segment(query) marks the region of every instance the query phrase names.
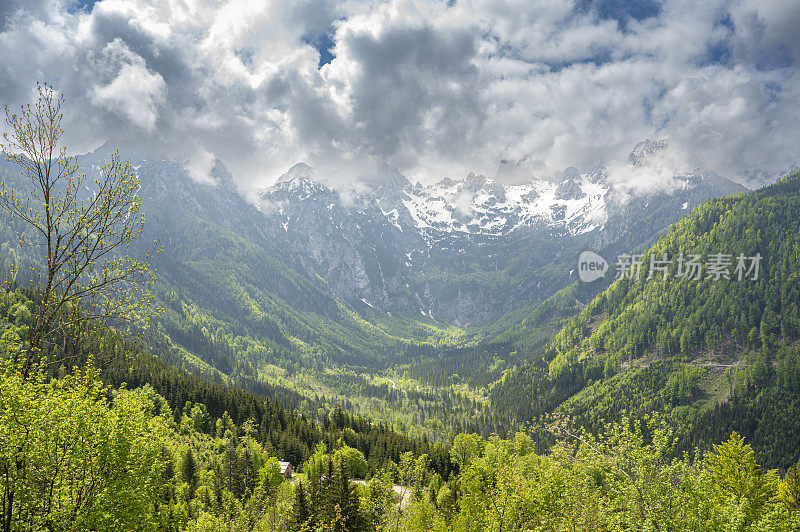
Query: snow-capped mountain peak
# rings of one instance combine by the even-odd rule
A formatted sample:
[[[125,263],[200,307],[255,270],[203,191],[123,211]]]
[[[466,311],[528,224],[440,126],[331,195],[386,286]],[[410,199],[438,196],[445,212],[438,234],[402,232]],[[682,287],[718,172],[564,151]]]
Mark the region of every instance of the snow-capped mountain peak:
[[[550,234],[576,235],[602,229],[610,216],[630,200],[632,194],[619,186],[605,168],[598,166],[586,172],[568,166],[560,179],[533,179],[515,184],[506,184],[478,173],[470,173],[458,180],[446,177],[434,184],[413,184],[396,168],[385,165],[374,173],[345,188],[323,185],[314,169],[300,162],[282,175],[273,186],[260,192],[263,206],[281,204],[281,212],[287,212],[310,200],[314,200],[330,212],[333,206],[345,213],[381,212],[385,222],[406,234],[417,234],[430,243],[438,241],[447,236],[467,235],[500,237],[516,232],[544,231]],[[632,168],[647,164],[649,159],[670,150],[667,140],[646,140],[636,145],[628,158],[628,167]],[[698,176],[674,176],[681,189],[686,190],[696,185]],[[284,223],[291,223],[292,217],[288,215]]]
[[[524,184],[508,185],[479,174],[471,173],[459,180],[446,178],[433,185],[412,185],[396,168],[384,167],[374,176],[362,179],[355,195],[360,200],[343,206],[340,193],[316,181],[314,170],[301,162],[281,176],[274,185],[260,192],[262,211],[279,204],[283,213],[291,203],[298,205],[311,199],[323,199],[326,205],[333,202],[348,210],[358,210],[371,203],[378,206],[388,222],[404,231],[412,230],[431,242],[447,234],[502,236],[518,230],[550,228],[560,233],[579,234],[601,227],[607,218],[605,198],[609,188],[592,175],[579,173],[575,168],[568,169],[561,183],[545,180],[533,180]]]
[[[495,180],[474,174],[469,174],[462,180],[445,179],[434,185],[415,187],[407,192],[407,198],[402,202],[414,220],[417,228],[425,232],[466,233],[498,236],[527,228],[549,226],[573,233],[585,232],[601,225],[606,219],[605,205],[603,199],[608,189],[590,181],[589,176],[578,174],[558,184],[544,180],[537,180],[518,185],[505,185]]]
[[[326,177],[323,170],[302,164],[292,167],[271,186],[259,193],[259,208],[266,217],[266,226],[291,261],[324,281],[335,294],[366,308],[433,315],[452,323],[477,323],[509,311],[515,299],[538,293],[543,287],[508,283],[501,298],[482,282],[459,284],[443,272],[457,271],[468,278],[474,271],[507,271],[514,264],[542,265],[550,259],[562,261],[579,246],[606,246],[663,220],[674,220],[707,198],[738,191],[733,183],[692,174],[674,176],[668,190],[630,191],[623,186],[619,167],[567,168],[560,178],[523,178],[518,174],[512,184],[472,172],[460,179],[444,178],[433,184],[410,183],[396,168],[384,166],[365,178],[344,185]],[[659,158],[667,144],[650,141],[638,145],[625,168],[631,168],[646,157]]]

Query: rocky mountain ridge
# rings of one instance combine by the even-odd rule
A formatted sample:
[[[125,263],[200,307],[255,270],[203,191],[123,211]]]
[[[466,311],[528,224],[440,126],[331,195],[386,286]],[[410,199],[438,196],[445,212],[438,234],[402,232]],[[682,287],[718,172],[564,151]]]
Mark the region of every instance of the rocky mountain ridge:
[[[567,168],[560,180],[537,179],[510,185],[471,172],[461,180],[445,178],[435,184],[413,184],[395,169],[385,166],[373,175],[344,186],[327,184],[323,174],[301,162],[288,170],[273,185],[259,192],[257,206],[292,263],[300,265],[308,274],[324,279],[337,296],[388,312],[418,313],[456,325],[484,324],[497,319],[528,298],[539,299],[570,282],[569,264],[582,249],[599,249],[619,240],[638,245],[710,197],[737,193],[744,188],[719,176],[696,174],[673,176],[674,191],[633,194],[617,184],[607,168],[601,166],[582,172],[574,167]],[[636,146],[629,159],[629,166],[646,166],[649,157],[668,149],[668,142],[648,140]]]

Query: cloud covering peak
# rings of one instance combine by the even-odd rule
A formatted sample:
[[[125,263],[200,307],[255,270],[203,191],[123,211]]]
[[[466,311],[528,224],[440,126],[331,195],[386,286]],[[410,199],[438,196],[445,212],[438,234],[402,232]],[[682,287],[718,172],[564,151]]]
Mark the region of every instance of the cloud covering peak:
[[[216,157],[230,168],[242,187],[263,186],[301,160],[345,180],[388,162],[413,180],[429,181],[476,172],[496,176],[499,165],[514,166],[514,175],[558,175],[568,166],[625,160],[631,148],[644,138],[667,138],[682,166],[710,169],[750,185],[795,165],[800,125],[800,4],[787,0],[682,2],[478,0],[390,0],[381,2],[305,0],[263,2],[196,0],[6,0],[0,9],[0,102],[11,105],[30,101],[36,80],[50,82],[67,97],[66,140],[75,151],[86,151],[107,141],[189,162],[198,178]]]

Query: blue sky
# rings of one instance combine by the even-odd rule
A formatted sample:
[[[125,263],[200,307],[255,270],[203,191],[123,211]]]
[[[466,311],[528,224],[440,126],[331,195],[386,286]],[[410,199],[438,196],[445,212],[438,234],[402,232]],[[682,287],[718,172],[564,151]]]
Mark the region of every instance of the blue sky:
[[[598,162],[623,164],[631,147],[644,138],[669,138],[672,156],[662,172],[714,171],[753,186],[795,166],[800,110],[800,36],[800,2],[784,0],[632,1],[430,0],[249,2],[242,0],[13,0],[0,3],[0,100],[10,105],[30,100],[36,80],[51,82],[68,97],[67,140],[76,151],[87,150],[108,141],[187,162],[201,178],[216,157],[228,164],[243,187],[265,185],[296,162],[307,161],[336,179],[349,180],[388,163],[415,180],[431,181],[475,171],[494,176],[501,161],[511,161],[515,169],[505,180],[558,175],[568,166],[590,167]]]
[[[74,5],[74,8],[86,11],[91,11],[93,7],[97,0],[77,0]]]

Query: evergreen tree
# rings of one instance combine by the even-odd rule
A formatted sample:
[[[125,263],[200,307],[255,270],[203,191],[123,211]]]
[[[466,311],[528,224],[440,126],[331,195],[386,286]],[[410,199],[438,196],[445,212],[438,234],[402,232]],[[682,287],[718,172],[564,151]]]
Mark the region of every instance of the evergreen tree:
[[[298,482],[294,489],[294,500],[293,509],[294,519],[297,529],[301,529],[304,524],[308,521],[311,515],[308,506],[307,496],[301,480]]]
[[[197,485],[197,466],[196,461],[191,449],[187,449],[184,455],[182,464],[181,465],[181,471],[184,481],[189,485],[189,498],[193,498]]]
[[[358,532],[365,529],[365,520],[360,511],[359,502],[355,485],[352,483],[347,470],[347,457],[342,457],[341,463],[335,465],[331,485],[331,501],[336,519],[334,523],[334,532]]]

